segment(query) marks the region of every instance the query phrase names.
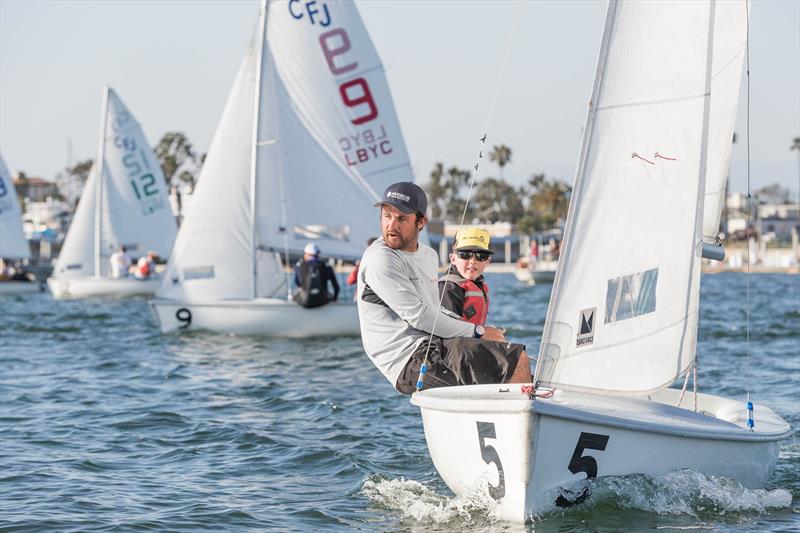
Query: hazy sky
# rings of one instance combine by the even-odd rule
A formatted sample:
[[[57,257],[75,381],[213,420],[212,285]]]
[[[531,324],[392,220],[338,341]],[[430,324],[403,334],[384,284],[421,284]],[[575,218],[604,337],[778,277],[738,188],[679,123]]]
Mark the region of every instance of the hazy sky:
[[[73,162],[95,157],[99,125],[101,88],[105,83],[113,87],[142,125],[153,146],[166,131],[184,131],[200,153],[207,150],[236,71],[257,20],[258,1],[32,1],[0,0],[0,150],[10,168],[50,179],[68,164],[68,138]],[[473,164],[517,9],[517,2],[409,0],[359,0],[358,7],[385,67],[418,182],[426,183],[435,161],[467,168]],[[510,145],[514,153],[505,178],[520,184],[535,172],[572,182],[605,17],[606,1],[528,1],[523,4],[487,142]],[[800,135],[800,0],[754,1],[751,12],[751,174],[754,188],[777,181],[797,192],[800,170],[798,153],[788,150],[794,137]],[[736,130],[740,141],[734,148],[731,174],[732,190],[745,190],[745,95],[743,91]],[[486,159],[479,177],[498,173]]]

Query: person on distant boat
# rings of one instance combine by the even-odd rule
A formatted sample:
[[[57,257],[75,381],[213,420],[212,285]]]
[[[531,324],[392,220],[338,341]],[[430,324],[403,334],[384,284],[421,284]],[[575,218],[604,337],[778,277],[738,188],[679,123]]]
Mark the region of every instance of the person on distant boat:
[[[373,363],[399,392],[409,395],[415,390],[421,367],[427,355],[427,370],[422,379],[422,388],[485,383],[529,383],[531,379],[530,365],[523,345],[506,342],[500,329],[473,324],[461,319],[439,305],[437,281],[438,257],[434,250],[419,242],[419,235],[426,224],[427,197],[420,187],[410,182],[400,182],[389,186],[376,206],[380,208],[381,237],[366,250],[362,258],[358,275],[358,306],[362,340],[366,353]]]
[[[463,228],[457,233],[450,258],[451,264],[446,275],[439,279],[439,292],[442,297],[442,306],[468,322],[478,325],[485,325],[489,309],[489,287],[483,276],[483,272],[491,260],[492,251],[489,246],[490,238],[488,231],[478,228]]]
[[[154,251],[149,251],[146,255],[139,258],[135,269],[134,270],[134,276],[140,280],[147,280],[155,273],[155,261],[156,255]]]
[[[130,257],[127,253],[127,248],[122,244],[117,251],[111,255],[110,260],[112,278],[120,278],[127,277],[132,261]]]
[[[337,300],[340,288],[333,269],[319,259],[321,249],[314,243],[309,243],[305,246],[303,259],[297,262],[294,269],[295,284],[300,288],[293,296],[294,300],[304,308],[314,308],[322,306],[332,301]],[[333,290],[332,295],[328,290],[329,282]]]

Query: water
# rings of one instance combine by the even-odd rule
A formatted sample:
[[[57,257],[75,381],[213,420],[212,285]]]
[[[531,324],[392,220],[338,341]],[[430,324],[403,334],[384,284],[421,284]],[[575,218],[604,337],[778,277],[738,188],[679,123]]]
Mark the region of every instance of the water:
[[[492,500],[481,493],[455,499],[430,462],[417,409],[395,392],[365,357],[359,339],[272,340],[200,333],[161,336],[144,300],[53,301],[47,294],[3,298],[3,331],[0,340],[0,531],[244,530],[249,531],[599,531],[641,530],[796,531],[800,528],[800,440],[796,435],[782,444],[777,470],[764,490],[747,490],[730,481],[683,470],[660,478],[637,476],[600,480],[587,504],[518,525],[494,521]],[[742,398],[749,382],[755,402],[769,405],[797,428],[800,423],[800,276],[756,275],[752,277],[751,355],[745,353],[745,277],[736,273],[705,276],[702,288],[703,312],[699,345],[701,390]],[[537,347],[550,286],[523,287],[510,275],[489,275],[492,292],[492,322],[506,326],[510,338]]]

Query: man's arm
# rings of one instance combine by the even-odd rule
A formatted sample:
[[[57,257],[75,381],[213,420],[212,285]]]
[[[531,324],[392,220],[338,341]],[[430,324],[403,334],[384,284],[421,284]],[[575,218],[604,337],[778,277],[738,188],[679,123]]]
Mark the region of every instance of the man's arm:
[[[402,259],[394,253],[375,253],[370,256],[364,275],[365,282],[378,297],[403,320],[416,329],[430,333],[436,321],[436,327],[433,333],[439,336],[447,338],[456,337],[471,337],[474,333],[474,325],[465,321],[456,319],[439,312],[438,306],[428,305],[417,292],[417,289],[409,278],[409,274]]]
[[[326,265],[326,269],[328,273],[328,276],[334,289],[334,293],[333,300],[337,300],[340,289],[335,273],[333,269],[330,265]]]

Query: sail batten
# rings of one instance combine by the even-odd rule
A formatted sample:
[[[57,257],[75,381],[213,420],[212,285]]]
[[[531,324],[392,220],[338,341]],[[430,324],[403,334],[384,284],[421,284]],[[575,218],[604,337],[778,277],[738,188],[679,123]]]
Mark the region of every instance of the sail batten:
[[[642,394],[663,388],[691,366],[695,356],[705,184],[714,147],[708,142],[714,99],[713,65],[716,57],[714,1],[682,3],[611,1],[609,10],[567,224],[537,366],[536,379],[541,386],[622,394]]]

